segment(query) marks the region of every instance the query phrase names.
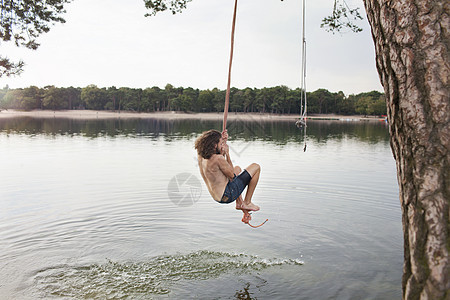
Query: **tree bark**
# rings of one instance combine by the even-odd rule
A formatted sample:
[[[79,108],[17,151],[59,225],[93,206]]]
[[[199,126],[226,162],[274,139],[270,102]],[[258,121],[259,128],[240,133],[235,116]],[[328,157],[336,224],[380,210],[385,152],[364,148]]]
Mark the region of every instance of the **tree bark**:
[[[449,264],[450,242],[449,238],[450,160],[450,125],[449,56],[450,2],[446,0],[364,0],[365,6],[372,32],[376,53],[376,63],[380,78],[386,94],[388,117],[391,139],[391,147],[396,161],[401,205],[404,236],[404,260],[402,285],[403,299],[450,299]]]

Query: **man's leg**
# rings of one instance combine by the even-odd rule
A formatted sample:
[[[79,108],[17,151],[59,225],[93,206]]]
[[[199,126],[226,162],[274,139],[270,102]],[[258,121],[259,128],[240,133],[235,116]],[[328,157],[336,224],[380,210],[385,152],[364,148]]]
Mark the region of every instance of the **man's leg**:
[[[248,224],[251,219],[251,215],[250,215],[248,210],[242,209],[243,201],[242,195],[240,195],[236,200],[236,209],[238,210],[242,210],[243,212],[243,217],[241,221],[247,224]],[[234,168],[234,172],[237,176],[238,175],[242,172],[242,170],[239,166],[235,166]]]
[[[241,209],[243,203],[243,199],[241,194],[236,200],[236,209]],[[234,172],[237,176],[238,175],[240,174],[242,170],[239,166],[235,166],[234,168]]]
[[[250,175],[252,177],[250,182],[248,185],[247,190],[243,204],[241,207],[244,209],[252,211],[256,211],[260,209],[259,207],[251,202],[252,197],[259,179],[260,173],[260,167],[258,164],[254,163],[252,164],[246,168],[247,171]]]

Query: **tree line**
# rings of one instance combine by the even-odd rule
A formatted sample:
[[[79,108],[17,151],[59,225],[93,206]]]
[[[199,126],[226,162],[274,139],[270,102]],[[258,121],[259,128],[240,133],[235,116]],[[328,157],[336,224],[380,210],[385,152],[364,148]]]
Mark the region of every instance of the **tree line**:
[[[175,87],[168,83],[164,89],[153,87],[143,89],[139,88],[117,87],[102,88],[92,85],[82,88],[76,87],[61,88],[53,86],[48,86],[41,88],[34,86],[18,89],[10,89],[6,87],[0,90],[0,109],[8,109],[31,110],[37,109],[58,110],[86,109],[97,110],[146,112],[167,111],[202,112],[222,112],[224,107],[225,90],[215,89],[202,90],[191,88]],[[259,88],[231,89],[229,110],[233,112],[252,112],[282,114],[300,114],[301,106],[301,89],[291,89],[285,86],[278,86],[267,88]],[[372,115],[386,115],[385,97],[383,93],[375,91],[346,96],[342,91],[335,93],[322,88],[307,94],[307,112],[313,114]]]

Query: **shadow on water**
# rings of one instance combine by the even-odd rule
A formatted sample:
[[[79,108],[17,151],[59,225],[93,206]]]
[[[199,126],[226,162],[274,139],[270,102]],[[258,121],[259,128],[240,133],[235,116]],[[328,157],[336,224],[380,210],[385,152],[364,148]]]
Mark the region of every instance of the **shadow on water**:
[[[251,289],[251,285],[250,283],[246,283],[245,287],[241,290],[237,291],[235,295],[235,299],[242,300],[253,299],[257,299],[256,297],[252,297]]]
[[[136,119],[108,119],[86,120],[59,118],[44,118],[19,117],[13,118],[0,119],[0,132],[31,135],[41,134],[54,135],[84,136],[89,138],[125,136],[130,137],[142,137],[154,139],[162,138],[167,141],[182,139],[191,139],[206,130],[213,129],[221,130],[222,121],[200,120]],[[313,121],[309,121],[307,129],[307,139],[319,144],[331,140],[354,139],[370,143],[389,142],[389,137],[387,126],[384,122]],[[303,132],[296,127],[293,121],[280,120],[268,121],[235,119],[228,122],[228,129],[231,139],[237,139],[247,141],[265,141],[281,145],[289,143],[303,143]]]

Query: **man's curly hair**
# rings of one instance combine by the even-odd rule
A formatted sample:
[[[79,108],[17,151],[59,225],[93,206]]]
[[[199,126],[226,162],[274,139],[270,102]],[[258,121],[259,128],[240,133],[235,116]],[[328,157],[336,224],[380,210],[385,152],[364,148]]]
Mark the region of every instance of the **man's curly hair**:
[[[221,136],[222,136],[220,132],[216,130],[208,130],[210,131],[203,132],[201,136],[196,139],[195,144],[195,149],[197,149],[197,153],[203,158],[205,159],[209,159],[213,154],[219,154],[216,147],[220,140]]]

